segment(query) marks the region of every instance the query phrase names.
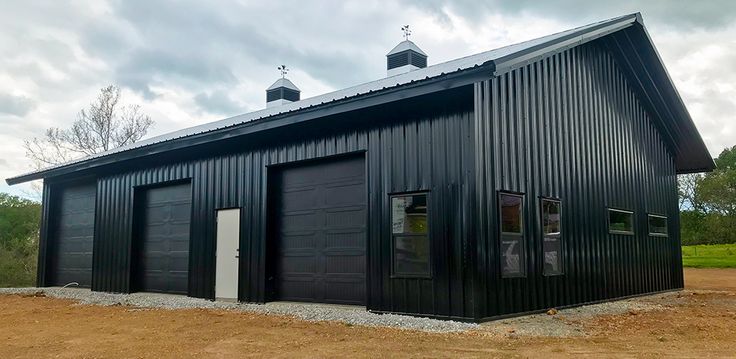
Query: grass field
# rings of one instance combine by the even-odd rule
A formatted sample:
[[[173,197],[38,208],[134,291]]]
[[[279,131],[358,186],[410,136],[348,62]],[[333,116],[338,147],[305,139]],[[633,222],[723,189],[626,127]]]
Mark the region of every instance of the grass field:
[[[718,245],[706,245],[682,246],[683,265],[686,267],[703,268],[736,268],[736,244],[722,244]]]

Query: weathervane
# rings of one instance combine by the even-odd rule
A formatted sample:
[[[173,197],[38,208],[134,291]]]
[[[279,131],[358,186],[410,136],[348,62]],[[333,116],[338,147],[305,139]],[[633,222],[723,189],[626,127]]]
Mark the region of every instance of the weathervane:
[[[404,33],[405,40],[408,41],[408,39],[411,34],[411,30],[409,29],[409,25],[405,25],[401,27],[401,29]]]
[[[281,73],[282,78],[285,78],[285,75],[288,73],[289,69],[285,66],[287,65],[282,65],[277,68]]]

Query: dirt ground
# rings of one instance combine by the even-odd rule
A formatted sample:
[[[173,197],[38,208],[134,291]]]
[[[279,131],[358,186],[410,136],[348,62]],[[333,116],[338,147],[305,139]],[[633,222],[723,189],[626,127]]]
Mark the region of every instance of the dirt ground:
[[[291,318],[247,313],[210,310],[160,310],[123,307],[80,306],[68,300],[14,295],[0,295],[0,358],[157,357],[183,358],[188,357],[493,357],[557,357],[582,354],[610,357],[736,357],[736,269],[686,269],[686,291],[636,299],[643,305],[648,305],[656,309],[590,316],[586,319],[572,319],[560,313],[552,319],[582,328],[583,335],[541,336],[523,335],[523,328],[497,331],[498,326],[486,325],[475,331],[450,334],[438,334],[383,328],[362,327],[330,322],[308,322]],[[523,325],[510,320],[507,325]]]

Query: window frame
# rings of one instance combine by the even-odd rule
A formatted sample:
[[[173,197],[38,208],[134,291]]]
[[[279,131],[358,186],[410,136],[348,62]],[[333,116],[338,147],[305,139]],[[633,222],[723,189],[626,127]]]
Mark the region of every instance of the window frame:
[[[607,207],[607,222],[609,234],[626,235],[635,236],[636,224],[636,219],[635,212],[630,210],[615,208],[611,207]],[[615,230],[611,228],[611,212],[625,213],[631,215],[631,231]]]
[[[669,237],[669,226],[668,217],[663,215],[652,213],[647,213],[647,231],[649,236],[656,237],[661,237],[665,238]],[[656,233],[651,231],[651,227],[649,222],[651,217],[660,218],[665,220],[665,227],[666,233]]]
[[[496,209],[498,212],[497,218],[498,222],[498,250],[499,254],[498,259],[499,272],[502,279],[525,278],[528,276],[528,260],[526,232],[525,227],[526,223],[525,206],[525,193],[502,190],[498,190],[496,198],[497,204]],[[503,261],[504,256],[502,252],[503,242],[504,236],[514,236],[519,237],[519,242],[522,248],[518,252],[523,255],[523,263],[520,263],[520,272],[516,274],[507,274],[504,272]],[[511,196],[520,198],[520,202],[521,206],[520,211],[520,232],[503,232],[503,214],[501,208],[501,196]]]
[[[421,190],[416,191],[389,193],[389,209],[392,205],[393,199],[399,197],[405,197],[417,195],[425,195],[427,207],[427,229],[426,233],[405,233],[395,234],[392,227],[393,221],[391,209],[389,211],[389,234],[391,238],[390,279],[433,279],[433,253],[432,236],[431,237],[432,228],[431,221],[432,215],[430,190]],[[396,237],[426,237],[428,244],[428,273],[396,273],[395,268],[395,259]]]
[[[556,273],[548,273],[545,268],[544,256],[541,260],[543,276],[548,277],[560,276],[565,275],[565,267],[566,259],[564,254],[565,252],[565,242],[563,239],[563,226],[562,217],[563,207],[561,198],[545,197],[540,197],[539,206],[540,204],[540,229],[542,244],[541,253],[543,257],[545,253],[544,248],[544,241],[546,237],[555,237],[558,239],[560,246],[560,271]],[[544,230],[544,203],[545,201],[558,203],[559,207],[560,220],[559,221],[559,232],[556,234],[546,234]]]

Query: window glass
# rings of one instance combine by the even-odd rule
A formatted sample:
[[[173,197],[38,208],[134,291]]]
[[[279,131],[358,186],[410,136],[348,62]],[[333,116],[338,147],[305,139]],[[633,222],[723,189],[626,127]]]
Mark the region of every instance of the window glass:
[[[649,234],[657,236],[668,236],[667,222],[667,218],[663,216],[649,215],[648,218]]]
[[[634,234],[633,223],[633,213],[628,211],[609,209],[609,230],[611,233]]]
[[[395,196],[391,198],[391,215],[393,246],[393,274],[397,276],[430,276],[430,243],[428,233],[428,218],[427,193]]]
[[[542,199],[542,213],[544,269],[543,270],[544,275],[559,275],[563,273],[562,266],[562,247],[561,224],[561,202],[556,200]]]
[[[523,235],[523,196],[501,193],[499,198],[501,253],[501,262],[502,276],[507,277],[521,277],[525,275],[526,261],[525,239]]]
[[[562,265],[562,250],[561,239],[558,237],[545,237],[543,242],[544,264],[544,275],[558,275],[563,274]]]
[[[522,197],[516,195],[502,194],[500,195],[501,227],[501,233],[511,233],[522,234]]]
[[[502,275],[505,277],[520,277],[525,275],[525,254],[523,237],[517,236],[502,235],[501,249],[502,259]]]
[[[544,235],[560,235],[560,209],[561,205],[559,201],[550,200],[544,199],[542,202],[542,209],[543,231]]]
[[[411,233],[423,234],[427,233],[427,194],[413,194],[415,195],[398,196],[392,198],[392,234]]]
[[[399,235],[394,237],[394,275],[422,276],[426,276],[430,274],[429,245],[428,236],[409,236]]]

